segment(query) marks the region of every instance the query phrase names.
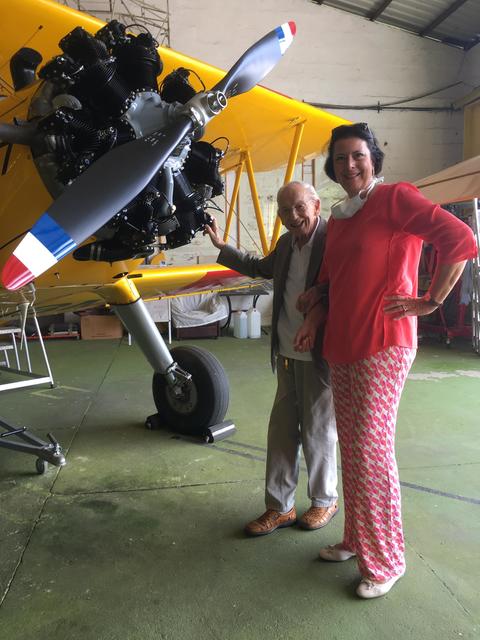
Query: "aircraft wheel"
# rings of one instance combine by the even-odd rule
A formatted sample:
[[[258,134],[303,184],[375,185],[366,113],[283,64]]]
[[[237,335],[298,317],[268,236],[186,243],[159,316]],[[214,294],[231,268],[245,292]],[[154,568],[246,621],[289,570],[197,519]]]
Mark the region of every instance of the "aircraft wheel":
[[[202,436],[208,426],[222,422],[227,411],[229,400],[229,386],[226,372],[216,357],[207,351],[197,347],[185,347],[179,346],[171,350],[172,357],[182,369],[191,374],[192,379],[184,384],[183,392],[179,397],[175,395],[162,374],[156,372],[153,377],[153,395],[160,421],[172,429],[181,433],[189,435]]]

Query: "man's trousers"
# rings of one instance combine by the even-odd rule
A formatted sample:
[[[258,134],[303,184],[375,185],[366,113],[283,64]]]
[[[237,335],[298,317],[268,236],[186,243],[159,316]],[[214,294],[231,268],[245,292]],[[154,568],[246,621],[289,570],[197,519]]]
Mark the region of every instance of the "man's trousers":
[[[301,449],[302,447],[308,474],[308,496],[311,500],[312,506],[326,507],[335,503],[338,496],[336,488],[337,482],[336,449],[337,437],[329,370],[325,361],[320,366],[313,362],[277,357],[277,376],[278,386],[270,418],[268,433],[266,478],[266,507],[285,513],[293,507],[299,472]]]

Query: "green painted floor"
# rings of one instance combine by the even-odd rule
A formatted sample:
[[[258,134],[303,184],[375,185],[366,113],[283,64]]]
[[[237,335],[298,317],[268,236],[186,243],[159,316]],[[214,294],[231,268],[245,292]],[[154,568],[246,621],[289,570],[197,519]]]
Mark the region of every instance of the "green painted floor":
[[[75,640],[236,640],[318,639],[330,640],[463,639],[480,638],[480,359],[466,346],[422,345],[407,383],[399,415],[397,448],[402,484],[408,569],[406,575],[384,599],[360,601],[354,592],[358,577],[355,561],[332,565],[315,559],[320,546],[340,541],[343,519],[340,515],[324,530],[310,533],[293,527],[259,539],[246,539],[242,533],[243,524],[262,512],[266,425],[276,382],[270,371],[268,337],[255,341],[226,338],[196,342],[219,356],[232,383],[229,416],[239,428],[234,437],[209,446],[164,432],[144,429],[144,417],[154,412],[149,368],[137,348],[121,341],[50,341],[48,347],[57,387],[0,393],[0,416],[16,423],[31,425],[40,436],[51,430],[67,451],[67,466],[60,470],[51,467],[45,476],[36,476],[33,457],[0,449],[0,636],[6,640],[60,639]],[[303,470],[296,503],[300,512],[308,506]]]

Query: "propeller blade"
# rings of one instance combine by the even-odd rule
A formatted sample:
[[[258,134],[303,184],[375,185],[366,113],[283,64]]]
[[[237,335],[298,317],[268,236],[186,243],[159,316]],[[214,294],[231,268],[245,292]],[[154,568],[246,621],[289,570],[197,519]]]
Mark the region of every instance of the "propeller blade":
[[[166,131],[160,131],[115,148],[100,158],[68,187],[41,217],[24,237],[6,262],[2,272],[2,282],[5,289],[16,290],[30,282],[55,264],[95,232],[142,191],[152,179],[175,148],[191,130],[194,125],[189,117],[181,117]]]
[[[0,143],[30,145],[35,137],[36,131],[36,127],[31,125],[26,125],[22,126],[0,123]]]
[[[278,62],[292,42],[296,31],[295,22],[291,21],[281,25],[269,33],[248,49],[220,82],[214,87],[212,91],[221,91],[228,98],[241,94],[251,89],[265,77]]]

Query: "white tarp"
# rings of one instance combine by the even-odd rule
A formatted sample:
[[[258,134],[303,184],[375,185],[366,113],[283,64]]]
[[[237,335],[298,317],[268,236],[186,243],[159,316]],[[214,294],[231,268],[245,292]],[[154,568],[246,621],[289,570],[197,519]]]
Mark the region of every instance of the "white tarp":
[[[224,299],[215,293],[207,294],[189,295],[171,299],[171,315],[173,323],[175,327],[182,327],[201,326],[223,320],[228,317],[228,307]]]
[[[437,173],[422,179],[414,183],[427,198],[438,204],[445,204],[470,200],[480,197],[480,155],[452,166]]]

